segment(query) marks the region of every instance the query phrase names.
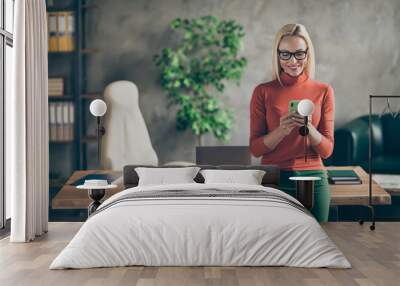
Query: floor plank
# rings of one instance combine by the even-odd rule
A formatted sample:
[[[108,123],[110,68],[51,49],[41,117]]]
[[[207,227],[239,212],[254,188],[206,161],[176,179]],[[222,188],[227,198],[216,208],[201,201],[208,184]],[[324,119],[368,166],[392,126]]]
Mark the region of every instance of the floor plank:
[[[64,248],[78,230],[82,223],[49,223],[49,233],[31,243],[26,244],[20,243],[10,244],[8,238],[0,240],[0,285],[4,286],[13,285],[86,285],[125,285],[148,286],[179,286],[183,285],[206,286],[226,285],[232,286],[298,285],[311,286],[328,285],[381,286],[398,285],[398,273],[400,273],[400,222],[378,222],[376,231],[370,231],[367,224],[360,226],[356,223],[337,222],[324,224],[323,227],[332,239],[345,254],[352,264],[353,269],[315,269],[280,267],[127,267],[75,270],[67,270],[49,271],[48,267],[57,254]]]

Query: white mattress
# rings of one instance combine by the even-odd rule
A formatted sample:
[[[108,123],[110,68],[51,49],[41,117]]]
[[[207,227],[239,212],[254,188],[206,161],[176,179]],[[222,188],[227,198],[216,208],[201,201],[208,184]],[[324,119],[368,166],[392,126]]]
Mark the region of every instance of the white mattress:
[[[276,189],[251,185],[227,184],[181,184],[137,187],[128,189],[113,196],[99,207],[104,209],[87,220],[72,240],[50,265],[50,269],[106,267],[136,265],[155,266],[281,266],[348,268],[352,266],[312,216],[291,205],[276,201],[253,198],[217,197],[191,197],[155,198],[114,202],[123,197],[137,192],[175,190],[185,190],[200,191],[209,188],[228,191],[249,190],[263,190],[299,204],[295,199]]]

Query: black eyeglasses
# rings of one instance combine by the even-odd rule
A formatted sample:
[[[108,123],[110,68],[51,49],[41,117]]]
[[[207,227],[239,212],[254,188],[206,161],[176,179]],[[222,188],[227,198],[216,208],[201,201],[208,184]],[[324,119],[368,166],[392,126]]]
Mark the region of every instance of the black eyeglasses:
[[[306,56],[308,51],[308,47],[305,51],[300,50],[293,53],[288,51],[283,50],[285,51],[278,50],[278,55],[281,60],[286,60],[284,61],[291,59],[292,55],[293,56],[298,60],[302,60],[305,59]]]

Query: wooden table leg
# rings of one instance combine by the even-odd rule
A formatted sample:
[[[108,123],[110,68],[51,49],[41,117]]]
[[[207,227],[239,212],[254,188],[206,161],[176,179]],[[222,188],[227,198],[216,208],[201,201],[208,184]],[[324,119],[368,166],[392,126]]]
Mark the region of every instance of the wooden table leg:
[[[296,182],[296,196],[299,201],[309,210],[311,210],[314,204],[314,181],[304,180],[299,180],[297,181]]]

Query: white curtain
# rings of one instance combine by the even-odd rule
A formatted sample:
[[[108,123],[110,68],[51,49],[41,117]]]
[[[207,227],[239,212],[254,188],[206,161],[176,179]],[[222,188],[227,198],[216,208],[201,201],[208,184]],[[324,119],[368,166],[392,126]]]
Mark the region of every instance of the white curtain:
[[[11,231],[10,242],[28,242],[48,231],[48,192],[49,188],[48,177],[48,102],[47,79],[48,75],[47,56],[47,28],[45,0],[16,0],[15,4],[14,33],[14,54],[13,93],[11,97],[6,99],[7,108],[6,113],[6,162],[8,170],[6,174],[7,187],[11,188]]]

